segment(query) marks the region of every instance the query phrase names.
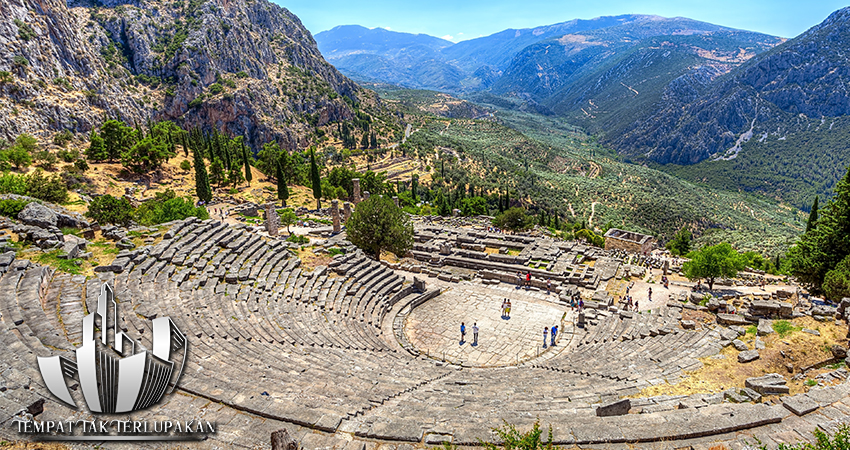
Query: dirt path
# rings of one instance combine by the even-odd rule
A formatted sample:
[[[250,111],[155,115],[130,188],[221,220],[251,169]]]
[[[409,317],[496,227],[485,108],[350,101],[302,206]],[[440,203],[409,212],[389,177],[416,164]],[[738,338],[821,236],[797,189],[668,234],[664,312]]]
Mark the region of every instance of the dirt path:
[[[595,213],[595,206],[600,202],[592,202],[591,207],[591,214],[588,220],[588,229],[592,229],[593,225],[592,227],[593,220]]]

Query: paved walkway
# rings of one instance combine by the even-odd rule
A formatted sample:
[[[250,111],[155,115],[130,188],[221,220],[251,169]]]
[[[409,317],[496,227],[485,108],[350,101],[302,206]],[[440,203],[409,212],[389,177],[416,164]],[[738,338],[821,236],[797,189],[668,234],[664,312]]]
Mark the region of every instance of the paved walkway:
[[[479,284],[461,283],[447,283],[440,286],[446,290],[440,295],[413,310],[406,319],[405,332],[408,340],[421,351],[434,357],[475,366],[505,366],[533,358],[547,350],[543,348],[543,329],[560,323],[564,314],[569,308],[556,303],[557,295],[523,290],[507,285],[488,287]],[[501,317],[501,304],[504,298],[511,298],[512,310],[510,319]],[[473,346],[472,327],[476,322],[480,329],[478,346]],[[460,342],[460,323],[465,322],[467,333],[465,342]]]

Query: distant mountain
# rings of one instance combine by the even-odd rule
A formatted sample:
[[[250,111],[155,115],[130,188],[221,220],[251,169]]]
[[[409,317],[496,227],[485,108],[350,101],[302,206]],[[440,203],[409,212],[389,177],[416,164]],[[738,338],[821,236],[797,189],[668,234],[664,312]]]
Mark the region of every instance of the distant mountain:
[[[621,132],[606,134],[604,139],[622,153],[634,158],[644,158],[661,163],[698,164],[690,167],[669,166],[665,169],[687,178],[712,185],[765,193],[807,210],[815,195],[827,195],[850,163],[850,7],[832,13],[825,21],[797,37],[755,57],[712,82],[683,84],[673,83],[665,90],[664,99],[652,107],[645,117],[632,123]]]
[[[453,92],[470,92],[488,88],[510,64],[515,55],[529,45],[552,37],[582,31],[599,29],[644,20],[652,16],[625,15],[587,20],[578,19],[553,25],[523,29],[508,29],[492,35],[455,43],[426,35],[396,32],[378,28],[370,29],[356,25],[340,26],[316,34],[315,38],[322,55],[343,73],[357,80],[389,83],[411,88],[432,89]]]
[[[409,87],[425,87],[441,90],[454,90],[466,75],[457,68],[445,62],[440,54],[440,50],[454,44],[449,41],[422,34],[401,33],[380,28],[371,29],[356,25],[345,25],[318,33],[315,37],[317,45],[325,58],[342,72],[362,81],[377,81]]]
[[[610,142],[623,153],[645,157],[661,163],[693,163],[713,157],[732,156],[739,142],[755,136],[762,140],[783,138],[789,132],[799,131],[800,118],[836,117],[850,114],[850,7],[834,13],[822,23],[793,39],[752,59],[727,75],[694,91],[694,95],[682,95],[675,85],[666,93],[664,102],[651,114],[633,124],[623,133],[610,137]]]

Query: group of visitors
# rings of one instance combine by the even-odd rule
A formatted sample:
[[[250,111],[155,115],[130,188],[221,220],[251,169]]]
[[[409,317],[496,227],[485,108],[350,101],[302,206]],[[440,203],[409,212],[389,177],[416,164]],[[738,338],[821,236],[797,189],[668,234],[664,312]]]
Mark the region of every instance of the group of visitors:
[[[556,338],[558,331],[558,327],[559,326],[555,325],[550,328],[548,327],[544,327],[543,336],[543,348],[547,348],[547,337],[551,334],[550,346],[556,346]]]
[[[473,341],[472,346],[478,346],[478,340],[479,328],[475,322],[472,328],[473,337]],[[466,341],[465,342],[466,329],[465,324],[462,322],[460,326],[461,338],[460,345],[464,345]]]
[[[511,307],[511,303],[510,299],[506,298],[504,298],[501,307],[501,318],[504,319],[510,319]]]

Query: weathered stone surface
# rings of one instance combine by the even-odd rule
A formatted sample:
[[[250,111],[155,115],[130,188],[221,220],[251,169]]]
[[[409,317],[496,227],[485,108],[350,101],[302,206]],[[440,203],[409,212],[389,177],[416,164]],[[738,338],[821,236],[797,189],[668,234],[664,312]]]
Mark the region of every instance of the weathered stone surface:
[[[818,403],[805,394],[800,394],[798,395],[782,397],[782,403],[784,407],[798,416],[802,416],[810,413],[818,409],[819,405]]]
[[[51,209],[37,202],[31,202],[18,214],[17,219],[28,225],[34,225],[42,228],[55,227],[58,222],[57,214]]]
[[[847,353],[848,353],[847,347],[844,346],[839,344],[836,344],[831,347],[831,351],[834,358],[839,359],[843,359],[847,357]]]
[[[271,434],[271,446],[272,450],[297,450],[298,446],[296,442],[292,439],[286,429],[283,429],[276,431]]]
[[[757,350],[749,350],[747,351],[743,351],[739,353],[738,358],[738,363],[747,363],[759,359],[759,354]]]
[[[750,325],[751,322],[744,317],[740,315],[734,314],[721,313],[717,315],[717,322],[723,325],[736,325],[743,326]]]
[[[627,414],[631,408],[631,401],[628,399],[623,399],[600,405],[595,411],[597,416],[602,417],[623,415]]]
[[[789,387],[787,386],[785,377],[777,373],[773,373],[760,377],[748,378],[745,383],[746,387],[753,389],[763,395],[786,394],[789,392]]]
[[[774,332],[772,325],[772,321],[765,319],[760,319],[757,326],[757,332],[759,336],[765,336],[770,334]]]
[[[696,324],[694,321],[690,320],[682,320],[681,323],[683,329],[688,330],[692,330],[696,328]]]
[[[731,344],[739,351],[745,351],[749,350],[749,347],[742,341],[738,339],[734,339]]]

